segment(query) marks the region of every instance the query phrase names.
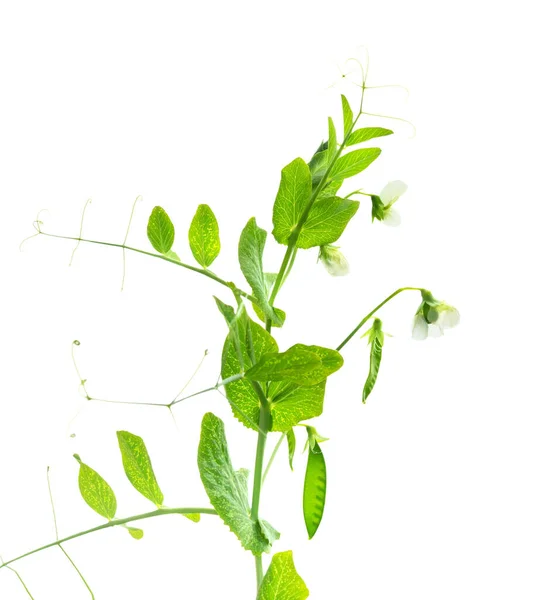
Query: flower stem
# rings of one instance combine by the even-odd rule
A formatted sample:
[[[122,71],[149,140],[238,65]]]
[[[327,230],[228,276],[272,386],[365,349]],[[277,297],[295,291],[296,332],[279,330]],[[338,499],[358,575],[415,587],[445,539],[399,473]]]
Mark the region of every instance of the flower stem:
[[[346,345],[365,323],[381,308],[388,302],[403,291],[421,291],[423,288],[409,287],[402,287],[397,290],[390,295],[378,305],[360,321],[360,322],[344,340],[337,346],[336,350],[339,351]]]

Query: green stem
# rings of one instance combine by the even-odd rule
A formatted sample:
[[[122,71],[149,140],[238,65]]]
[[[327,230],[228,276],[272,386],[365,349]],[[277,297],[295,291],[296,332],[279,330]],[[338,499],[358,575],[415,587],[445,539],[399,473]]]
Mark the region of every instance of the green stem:
[[[263,484],[272,465],[276,455],[282,443],[286,436],[286,434],[282,433],[280,438],[275,446],[266,468],[262,477],[262,484]]]
[[[360,321],[360,322],[344,340],[337,346],[336,350],[339,351],[346,345],[365,323],[383,306],[392,299],[399,294],[404,291],[421,291],[423,288],[409,287],[404,287],[398,289],[389,296],[378,305]]]
[[[213,280],[230,289],[240,295],[255,303],[257,302],[252,296],[237,288],[230,282],[224,280],[217,276],[209,270],[189,265],[163,255],[150,252],[139,249],[122,244],[73,237],[47,233],[41,231],[40,235],[61,239],[64,239],[95,244],[112,247],[120,248],[163,260],[177,265],[205,276]]]
[[[90,593],[91,595],[92,600],[95,600],[95,596],[93,592],[85,578],[74,562],[69,555],[61,545],[62,544],[58,544],[60,549],[66,557],[73,567],[81,579],[83,583]]]
[[[112,520],[107,523],[101,525],[87,530],[76,533],[59,540],[50,543],[40,547],[14,558],[0,564],[0,569],[5,567],[28,556],[49,548],[54,547],[71,540],[99,531],[132,522],[159,516],[174,514],[197,514],[195,513],[216,515],[218,514],[214,509],[204,508],[162,508],[157,510],[125,518]]]
[[[257,591],[259,590],[264,576],[263,571],[262,559],[262,555],[256,556],[255,554],[256,582],[257,580]]]

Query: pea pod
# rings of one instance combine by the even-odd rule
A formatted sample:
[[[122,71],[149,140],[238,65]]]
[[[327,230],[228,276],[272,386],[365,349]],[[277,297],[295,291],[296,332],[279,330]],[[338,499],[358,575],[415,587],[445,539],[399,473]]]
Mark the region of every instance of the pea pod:
[[[308,461],[305,476],[303,496],[303,513],[309,539],[313,538],[321,522],[324,510],[326,495],[326,466],[323,454],[317,442],[316,441],[313,447],[309,449]]]

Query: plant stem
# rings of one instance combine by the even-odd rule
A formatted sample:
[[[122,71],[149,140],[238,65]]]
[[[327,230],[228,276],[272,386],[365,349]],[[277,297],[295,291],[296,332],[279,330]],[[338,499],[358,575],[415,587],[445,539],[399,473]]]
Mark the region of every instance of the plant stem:
[[[259,556],[255,556],[256,579],[257,585],[257,591],[259,590],[263,580],[264,575],[263,572],[262,557],[261,555]]]
[[[39,234],[54,238],[71,240],[79,242],[83,242],[113,247],[120,248],[163,260],[177,265],[205,276],[219,283],[224,286],[229,288],[236,293],[246,298],[256,304],[256,300],[252,296],[237,288],[232,283],[222,279],[207,269],[204,269],[187,264],[160,254],[146,251],[122,244],[101,241],[47,233],[40,230]]]
[[[205,508],[163,508],[153,511],[120,519],[115,519],[96,527],[83,531],[77,533],[55,541],[40,547],[14,558],[0,564],[0,569],[33,554],[49,548],[54,547],[66,542],[98,531],[132,522],[159,516],[174,514],[208,514],[215,515],[219,514],[213,509]]]
[[[392,299],[399,294],[404,291],[421,291],[422,288],[410,287],[402,287],[395,291],[378,305],[360,321],[360,322],[344,340],[337,346],[336,350],[340,351],[350,340],[369,319],[383,306]]]
[[[263,484],[272,465],[276,455],[282,443],[286,436],[286,434],[282,433],[272,453],[262,477],[262,484]]]

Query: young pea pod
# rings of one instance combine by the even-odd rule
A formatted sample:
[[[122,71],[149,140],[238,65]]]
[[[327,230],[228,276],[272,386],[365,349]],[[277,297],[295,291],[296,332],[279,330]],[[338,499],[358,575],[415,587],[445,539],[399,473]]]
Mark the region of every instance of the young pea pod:
[[[368,376],[363,389],[362,400],[364,404],[372,391],[376,382],[382,357],[382,349],[384,341],[384,334],[382,331],[382,323],[380,319],[375,319],[372,327],[364,335],[369,337],[370,347],[370,360]]]
[[[303,495],[303,513],[309,539],[313,538],[321,522],[324,510],[326,495],[326,485],[327,481],[325,460],[317,439],[315,439],[315,431],[312,427],[313,436],[309,427],[309,442],[308,444],[309,450],[307,466],[305,476]],[[326,438],[320,438],[321,441]]]

